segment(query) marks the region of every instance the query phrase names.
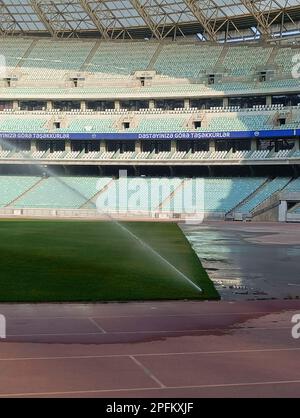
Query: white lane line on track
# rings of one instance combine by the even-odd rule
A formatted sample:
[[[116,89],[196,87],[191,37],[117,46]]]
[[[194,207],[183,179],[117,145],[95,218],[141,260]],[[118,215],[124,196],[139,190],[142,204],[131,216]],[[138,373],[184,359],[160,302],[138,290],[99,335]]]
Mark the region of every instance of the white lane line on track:
[[[219,328],[197,329],[173,330],[155,330],[133,331],[105,331],[105,333],[99,329],[99,332],[81,333],[56,333],[16,334],[8,334],[7,339],[19,338],[46,337],[59,337],[63,336],[67,337],[72,336],[84,336],[115,335],[148,334],[170,334],[195,333],[199,332],[203,333],[208,332],[224,332],[224,333],[232,331],[267,331],[286,330],[290,330],[290,327],[275,327],[271,328],[249,327],[230,327],[228,328]]]
[[[151,371],[138,360],[135,357],[135,356],[130,355],[129,357],[144,373],[156,383],[159,387],[160,388],[164,388],[166,387]]]
[[[292,312],[298,312],[294,307],[289,309],[285,309],[281,311],[266,311],[244,312],[231,312],[233,313],[225,312],[206,313],[168,314],[161,313],[152,315],[148,314],[142,314],[138,313],[130,315],[117,315],[103,316],[93,315],[89,317],[83,316],[44,316],[46,317],[38,316],[36,317],[10,316],[6,313],[6,318],[9,320],[59,320],[65,319],[68,320],[80,320],[92,318],[97,320],[98,319],[114,319],[139,318],[150,318],[181,317],[216,316],[239,316],[246,315],[244,316],[253,315],[267,315],[272,314],[276,315],[283,314],[288,314]],[[299,306],[300,309],[300,303]]]
[[[294,352],[299,352],[300,348],[281,348],[275,349],[270,348],[266,349],[237,350],[210,351],[179,352],[157,353],[148,353],[126,354],[109,354],[97,355],[75,356],[66,356],[44,357],[3,358],[0,358],[0,362],[27,361],[42,361],[65,360],[85,360],[89,359],[114,358],[123,358],[132,357],[136,358],[143,357],[156,357],[179,356],[202,355],[215,355],[238,354],[267,353]]]
[[[106,330],[98,324],[94,318],[88,317],[90,318],[88,318],[91,323],[101,332],[104,334],[107,334]]]
[[[166,386],[162,388],[152,388],[154,387],[146,388],[130,388],[112,389],[108,389],[73,391],[51,392],[39,392],[17,393],[0,394],[0,398],[9,397],[17,397],[40,396],[57,396],[99,394],[130,392],[160,391],[174,390],[197,389],[213,389],[224,388],[247,387],[265,386],[280,385],[296,385],[300,384],[300,380],[283,380],[281,381],[266,381],[246,383],[214,384],[208,385],[177,386]]]

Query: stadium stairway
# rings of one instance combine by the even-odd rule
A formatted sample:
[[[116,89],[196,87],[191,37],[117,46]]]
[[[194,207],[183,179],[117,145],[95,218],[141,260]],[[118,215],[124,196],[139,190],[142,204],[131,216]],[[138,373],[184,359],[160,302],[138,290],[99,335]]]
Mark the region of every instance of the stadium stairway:
[[[228,220],[232,220],[237,212],[238,214],[239,212],[239,208],[243,205],[250,201],[255,196],[272,180],[268,178],[261,184],[261,185],[242,201],[237,204],[239,205],[236,206],[225,215],[225,219]]]
[[[300,203],[298,204],[297,204],[287,212],[294,214],[299,214],[300,216]]]
[[[18,201],[24,197],[29,193],[31,192],[42,183],[45,179],[43,178],[38,178],[37,182],[30,187],[17,197],[4,207],[7,207],[5,208],[13,207]]]
[[[94,209],[97,203],[97,199],[103,194],[107,191],[108,191],[110,187],[114,184],[114,180],[112,177],[108,184],[106,184],[93,196],[79,208],[82,209]]]
[[[1,176],[0,179],[1,180],[0,187],[0,207],[3,208],[22,194],[35,184],[40,177],[34,176],[12,176],[9,175],[5,176]]]
[[[221,68],[224,69],[224,60],[228,52],[229,46],[227,45],[225,45],[221,53],[215,66],[214,70],[217,70]]]
[[[38,42],[37,38],[36,40],[33,40],[26,52],[24,54],[20,59],[16,66],[16,68],[22,68],[24,64],[25,66],[26,64],[26,60],[30,55],[33,50],[36,46]]]
[[[155,64],[162,51],[163,45],[162,43],[159,43],[157,48],[149,63],[149,64],[146,70],[149,71],[154,71],[155,69]]]
[[[282,178],[278,177],[276,178],[268,180],[247,199],[243,202],[237,206],[235,210],[230,212],[237,221],[245,216],[250,217],[257,212],[262,204],[264,204],[266,201],[285,189],[291,183],[292,179],[290,178]]]
[[[172,192],[168,197],[164,199],[156,209],[158,211],[162,211],[164,206],[171,202],[174,198],[177,193],[184,188],[187,180],[185,178],[177,188],[173,191]]]
[[[80,69],[80,71],[85,71],[89,72],[89,65],[92,61],[99,48],[101,44],[101,41],[97,41],[94,46],[89,53],[85,61],[82,65]]]
[[[271,53],[267,62],[267,66],[274,66],[276,56],[278,51],[277,48],[273,48],[272,52]]]

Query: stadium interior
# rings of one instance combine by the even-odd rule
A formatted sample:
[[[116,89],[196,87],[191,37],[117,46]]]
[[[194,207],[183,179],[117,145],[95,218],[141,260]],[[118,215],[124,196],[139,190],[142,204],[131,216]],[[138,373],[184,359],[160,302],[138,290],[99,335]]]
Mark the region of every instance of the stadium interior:
[[[269,21],[262,12],[259,18],[248,2],[236,2],[226,11],[222,5],[217,9],[219,21],[226,14],[229,24],[213,31],[212,17],[192,8],[191,2],[175,2],[186,10],[188,21],[174,23],[169,12],[164,26],[156,22],[146,6],[141,10],[136,2],[131,2],[132,22],[122,9],[118,18],[115,10],[111,10],[113,23],[105,27],[99,9],[93,11],[92,2],[72,2],[60,19],[54,18],[54,2],[25,2],[23,15],[18,9],[15,1],[2,5],[4,20],[0,42],[1,64],[0,91],[0,164],[1,216],[12,216],[95,216],[96,202],[108,213],[136,217],[182,219],[201,215],[208,219],[300,221],[300,101],[298,65],[300,50],[298,24],[299,8],[292,3]],[[139,198],[124,206],[122,197],[109,206],[104,196],[119,185],[120,170],[126,170],[135,193],[143,195],[152,182],[159,197],[146,203]],[[204,184],[203,202],[194,202],[199,183]],[[66,192],[59,177],[72,186]],[[276,13],[275,2],[270,2],[271,12]],[[180,202],[184,199],[184,212]]]
[[[300,326],[300,0],[0,0],[0,398],[103,397],[99,412],[138,416],[167,413],[199,416],[200,397],[299,398],[300,388],[299,348]],[[193,411],[183,412],[183,406],[193,405]]]

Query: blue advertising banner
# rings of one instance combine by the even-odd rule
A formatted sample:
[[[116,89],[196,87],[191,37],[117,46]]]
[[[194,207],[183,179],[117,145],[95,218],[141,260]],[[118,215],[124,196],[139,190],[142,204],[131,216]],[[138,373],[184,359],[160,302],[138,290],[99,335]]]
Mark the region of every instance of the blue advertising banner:
[[[28,140],[32,139],[41,140],[122,140],[189,140],[214,139],[244,139],[259,138],[263,139],[272,138],[283,138],[300,136],[300,129],[292,130],[282,130],[245,131],[217,132],[203,132],[198,131],[190,132],[150,133],[12,133],[0,132],[0,140],[22,140],[20,139]]]

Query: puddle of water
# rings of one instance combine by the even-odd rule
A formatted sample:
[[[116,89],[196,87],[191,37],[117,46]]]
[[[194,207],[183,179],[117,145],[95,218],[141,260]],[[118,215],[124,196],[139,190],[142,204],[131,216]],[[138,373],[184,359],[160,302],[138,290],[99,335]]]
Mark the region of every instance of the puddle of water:
[[[289,297],[294,298],[300,297],[300,268],[299,263],[300,249],[299,245],[284,246],[269,244],[264,245],[252,243],[249,239],[265,234],[260,230],[247,233],[241,232],[218,230],[202,226],[189,226],[182,226],[182,228],[192,246],[219,292],[222,298],[226,300],[232,300],[285,298]],[[292,282],[294,286],[287,285]]]

